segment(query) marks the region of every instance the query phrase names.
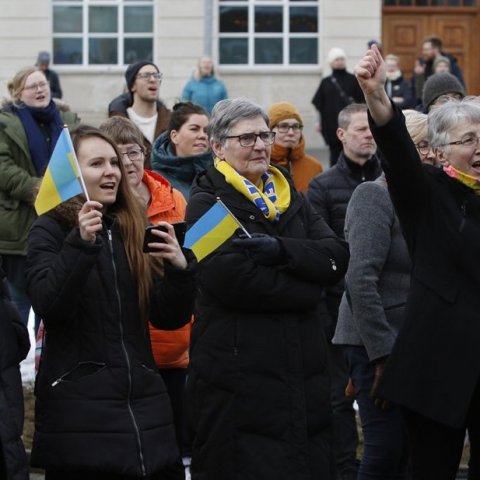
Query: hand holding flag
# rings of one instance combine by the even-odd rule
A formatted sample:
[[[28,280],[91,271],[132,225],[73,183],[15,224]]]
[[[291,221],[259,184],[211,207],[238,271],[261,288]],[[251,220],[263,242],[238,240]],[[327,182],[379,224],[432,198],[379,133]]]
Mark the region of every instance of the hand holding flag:
[[[187,231],[184,244],[184,247],[192,250],[199,262],[218,248],[229,239],[238,228],[241,228],[249,238],[250,235],[236,218],[225,205],[221,200],[217,199],[217,202]]]
[[[68,129],[64,127],[59,137],[55,146],[44,176],[41,183],[35,202],[35,209],[38,215],[40,215],[54,208],[58,205],[83,192],[88,196],[85,188]]]

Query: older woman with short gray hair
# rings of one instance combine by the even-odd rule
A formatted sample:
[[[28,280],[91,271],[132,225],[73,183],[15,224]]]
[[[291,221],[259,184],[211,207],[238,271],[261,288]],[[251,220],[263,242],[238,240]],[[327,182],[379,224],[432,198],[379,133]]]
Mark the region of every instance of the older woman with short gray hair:
[[[406,423],[411,453],[413,479],[455,480],[463,448],[465,433],[468,428],[471,444],[469,479],[480,478],[480,264],[478,253],[480,234],[480,106],[476,100],[449,101],[429,112],[429,139],[441,163],[441,169],[421,164],[416,150],[406,131],[402,113],[391,103],[384,90],[385,64],[378,50],[374,45],[358,63],[356,73],[370,111],[372,132],[386,160],[384,166],[390,193],[406,239],[412,263],[411,286],[406,306],[404,323],[386,365],[378,395],[401,406]]]
[[[187,391],[191,426],[194,433],[192,463],[192,479],[245,480],[249,479],[276,480],[308,480],[319,479],[332,480],[330,446],[331,415],[326,345],[317,309],[324,285],[336,283],[344,274],[348,261],[348,250],[345,242],[337,238],[320,216],[313,211],[304,197],[295,190],[292,180],[286,171],[269,163],[274,134],[270,130],[267,116],[262,108],[245,98],[220,101],[213,110],[209,127],[211,146],[216,156],[214,166],[198,177],[192,189],[187,212],[187,222],[190,226],[220,198],[252,238],[235,235],[199,263],[199,288],[196,315],[191,338],[191,357]]]

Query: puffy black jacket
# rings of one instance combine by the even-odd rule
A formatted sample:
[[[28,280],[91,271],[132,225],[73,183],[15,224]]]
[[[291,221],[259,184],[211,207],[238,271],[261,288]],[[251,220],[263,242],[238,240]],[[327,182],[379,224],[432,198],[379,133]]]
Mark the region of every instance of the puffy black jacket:
[[[356,188],[361,182],[375,180],[381,173],[381,168],[379,159],[375,156],[368,160],[362,167],[348,163],[343,151],[336,165],[316,177],[310,182],[307,195],[314,209],[318,212],[337,235],[344,239],[344,224],[347,206],[351,196]]]
[[[326,368],[326,345],[317,309],[323,286],[337,281],[345,273],[348,262],[348,250],[345,242],[335,236],[318,214],[314,213],[305,198],[291,187],[292,199],[289,208],[282,215],[278,224],[267,221],[257,207],[225,182],[224,176],[213,168],[199,176],[192,189],[187,212],[187,223],[192,224],[220,197],[249,232],[270,234],[279,238],[286,252],[286,261],[280,265],[262,266],[229,240],[199,264],[199,295],[195,322],[192,329],[190,370],[187,386],[190,419],[195,435],[193,444],[192,477],[198,480],[260,479],[265,480],[296,480],[331,479],[329,445],[331,418],[329,380]]]
[[[77,227],[72,227],[58,215],[58,210],[37,218],[30,233],[27,261],[28,292],[35,310],[44,319],[46,334],[42,359],[35,387],[36,401],[35,430],[31,461],[34,466],[58,470],[84,469],[140,477],[158,472],[165,465],[174,462],[178,456],[169,400],[163,381],[156,369],[151,352],[147,330],[139,319],[137,286],[130,272],[118,225],[111,218],[93,245],[82,240]],[[166,265],[165,277],[155,283],[151,296],[149,319],[154,325],[164,329],[178,328],[189,321],[193,307],[194,287],[192,270],[180,271]]]
[[[28,480],[29,472],[27,458],[21,437],[23,429],[24,414],[22,382],[19,367],[19,363],[25,358],[28,353],[30,345],[27,328],[23,324],[17,311],[8,296],[7,288],[4,282],[4,274],[0,263],[0,478],[12,480]]]
[[[336,165],[316,177],[310,182],[307,195],[314,209],[323,217],[326,222],[339,237],[344,238],[344,226],[347,207],[354,190],[362,182],[376,179],[381,173],[380,159],[375,155],[362,166],[347,160],[343,152],[342,152]],[[344,288],[343,278],[338,284],[324,291],[325,303],[322,307],[322,316],[327,332],[327,338],[332,339],[334,332],[340,303]]]

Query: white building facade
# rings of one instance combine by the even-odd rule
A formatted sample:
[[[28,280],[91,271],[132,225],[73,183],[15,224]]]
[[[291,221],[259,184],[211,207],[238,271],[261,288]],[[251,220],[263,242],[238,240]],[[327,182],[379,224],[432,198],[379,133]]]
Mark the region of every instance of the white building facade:
[[[341,47],[347,52],[349,70],[365,51],[367,40],[381,38],[381,0],[0,0],[0,96],[8,96],[6,83],[19,68],[35,63],[38,51],[45,50],[52,54],[51,67],[59,73],[65,100],[84,122],[98,125],[107,115],[107,106],[110,100],[125,88],[124,73],[128,64],[138,60],[151,59],[164,74],[160,96],[169,108],[180,98],[183,86],[191,75],[200,56],[205,54],[214,57],[217,75],[225,82],[230,96],[247,96],[265,107],[274,102],[286,100],[296,105],[304,118],[307,147],[318,148],[324,143],[315,130],[315,113],[311,100],[322,76],[331,72],[324,58],[331,47]]]

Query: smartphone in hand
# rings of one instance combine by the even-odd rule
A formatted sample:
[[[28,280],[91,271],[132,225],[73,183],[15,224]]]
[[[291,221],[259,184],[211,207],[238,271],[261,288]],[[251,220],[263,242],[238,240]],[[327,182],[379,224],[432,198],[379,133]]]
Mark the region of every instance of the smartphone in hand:
[[[146,253],[153,251],[148,245],[148,243],[163,243],[163,239],[152,233],[152,230],[160,230],[166,232],[168,231],[165,227],[158,225],[150,225],[146,227],[143,245],[143,252]],[[178,222],[170,224],[174,227],[176,237],[181,247],[184,242],[186,231],[186,222]]]

